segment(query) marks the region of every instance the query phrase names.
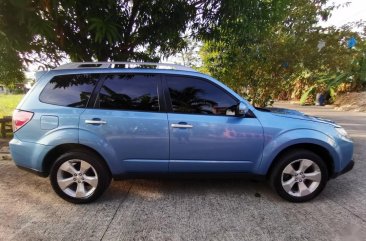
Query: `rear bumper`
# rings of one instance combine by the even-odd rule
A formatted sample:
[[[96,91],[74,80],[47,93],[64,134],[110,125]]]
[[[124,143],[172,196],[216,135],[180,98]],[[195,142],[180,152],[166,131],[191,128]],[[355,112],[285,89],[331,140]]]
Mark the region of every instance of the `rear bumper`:
[[[43,161],[45,156],[52,148],[52,146],[48,146],[36,143],[21,141],[15,137],[10,141],[9,146],[13,161],[14,161],[17,166],[34,171],[38,173],[44,172],[43,167]]]
[[[352,159],[344,168],[344,169],[339,172],[333,174],[332,177],[333,178],[335,178],[352,170],[354,166],[354,162]]]
[[[21,165],[16,165],[18,168],[23,170],[37,175],[37,176],[44,177],[48,177],[48,173],[44,172],[43,172],[36,170],[26,167],[20,166]]]

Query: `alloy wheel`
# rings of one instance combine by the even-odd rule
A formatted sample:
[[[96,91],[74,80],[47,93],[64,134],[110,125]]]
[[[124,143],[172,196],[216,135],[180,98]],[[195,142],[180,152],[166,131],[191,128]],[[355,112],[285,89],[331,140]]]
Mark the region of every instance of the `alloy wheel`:
[[[281,183],[283,188],[286,192],[292,196],[297,197],[303,197],[308,195],[312,193],[317,189],[320,184],[322,178],[322,174],[320,169],[318,165],[314,161],[307,159],[297,159],[289,164],[283,169],[281,177]]]
[[[64,162],[58,169],[57,174],[57,183],[61,190],[66,194],[71,197],[76,198],[86,198],[92,195],[95,191],[98,185],[98,176],[96,171],[92,165],[87,162],[83,160],[77,159],[73,159]]]

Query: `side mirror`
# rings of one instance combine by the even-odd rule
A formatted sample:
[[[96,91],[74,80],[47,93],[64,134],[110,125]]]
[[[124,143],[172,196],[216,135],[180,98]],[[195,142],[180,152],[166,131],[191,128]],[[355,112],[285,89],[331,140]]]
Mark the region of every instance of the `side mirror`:
[[[246,114],[249,110],[247,106],[243,103],[240,102],[237,106],[236,113],[237,116],[245,116]]]

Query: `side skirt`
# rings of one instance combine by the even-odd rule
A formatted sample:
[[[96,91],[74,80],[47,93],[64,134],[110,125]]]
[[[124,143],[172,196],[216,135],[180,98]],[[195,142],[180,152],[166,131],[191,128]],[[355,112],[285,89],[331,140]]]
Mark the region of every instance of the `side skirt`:
[[[182,179],[182,180],[191,179],[199,180],[206,179],[221,179],[228,180],[237,179],[246,180],[263,181],[267,180],[265,175],[261,175],[246,173],[124,173],[126,174],[117,175],[113,176],[114,180],[138,179],[173,179],[177,180]]]

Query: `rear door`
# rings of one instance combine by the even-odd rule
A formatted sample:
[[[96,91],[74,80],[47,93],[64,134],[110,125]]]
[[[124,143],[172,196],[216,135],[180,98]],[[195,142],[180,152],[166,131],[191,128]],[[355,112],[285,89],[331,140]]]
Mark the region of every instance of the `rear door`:
[[[142,172],[168,172],[169,146],[169,140],[167,115],[163,108],[159,87],[161,83],[160,76],[153,74],[141,74],[121,73],[119,74],[109,74],[105,76],[104,80],[98,87],[99,93],[96,97],[94,108],[89,108],[81,115],[80,122],[80,142],[89,146],[93,146],[109,157],[108,161],[115,174]]]
[[[170,157],[169,172],[250,172],[261,156],[263,145],[263,132],[262,127],[258,120],[254,117],[243,117],[235,116],[235,108],[238,103],[236,99],[220,87],[205,79],[188,76],[182,76],[166,75],[166,84],[168,94],[167,98],[170,103],[170,110],[168,114],[170,133]]]

